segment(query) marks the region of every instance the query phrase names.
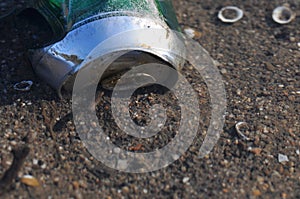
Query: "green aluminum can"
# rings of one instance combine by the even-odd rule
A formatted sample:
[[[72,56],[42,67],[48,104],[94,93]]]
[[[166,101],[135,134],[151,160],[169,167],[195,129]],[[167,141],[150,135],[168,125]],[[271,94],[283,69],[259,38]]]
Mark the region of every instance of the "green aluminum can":
[[[44,79],[61,94],[61,90],[63,86],[68,87],[71,77],[82,67],[81,64],[87,57],[90,52],[100,43],[113,35],[126,31],[147,28],[162,28],[167,32],[173,30],[179,31],[179,27],[171,0],[30,0],[27,7],[35,9],[45,18],[51,28],[53,37],[44,48],[30,50],[33,67],[37,74]],[[176,69],[180,68],[181,62],[178,58],[172,57],[171,52],[174,49],[179,51],[180,45],[175,36],[168,38],[168,35],[164,41],[170,50],[170,54],[167,55],[154,50],[149,50],[142,49],[140,44],[132,42],[132,46],[136,46],[136,51],[127,55],[132,62],[132,59],[138,60],[137,63],[141,63],[141,60],[157,60],[157,62],[165,62]],[[106,73],[103,78],[112,76],[119,71],[127,70],[134,66],[131,61],[127,66],[124,60],[129,60],[124,58],[120,60],[123,66],[122,68],[119,62],[111,71]],[[153,43],[163,42],[158,40]]]

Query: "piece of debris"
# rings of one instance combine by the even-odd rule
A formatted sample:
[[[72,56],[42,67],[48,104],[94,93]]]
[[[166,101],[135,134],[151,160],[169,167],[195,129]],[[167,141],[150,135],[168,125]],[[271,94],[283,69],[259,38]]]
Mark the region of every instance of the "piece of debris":
[[[33,82],[29,80],[25,80],[27,81],[22,81],[18,83],[17,83],[12,87],[16,90],[18,91],[22,91],[26,92],[24,91],[29,91],[31,88],[33,84]]]
[[[290,9],[288,5],[283,5],[278,7],[273,10],[272,17],[275,22],[279,24],[286,24],[291,22],[296,16],[296,14]]]
[[[283,162],[288,162],[289,161],[288,156],[282,154],[278,154],[278,160],[280,163]]]
[[[183,183],[187,183],[190,179],[189,177],[184,177],[182,181]]]
[[[258,156],[261,154],[262,150],[261,148],[255,148],[249,147],[248,150],[249,151],[255,155]]]
[[[296,151],[297,156],[298,155],[300,155],[300,150],[298,148]]]
[[[6,190],[11,185],[13,181],[17,176],[19,171],[23,165],[25,159],[29,153],[30,150],[28,146],[22,146],[24,147],[19,147],[19,148],[12,151],[13,155],[13,161],[10,167],[4,174],[0,181],[0,194],[1,196],[1,192]]]
[[[257,197],[261,195],[261,191],[257,189],[254,189],[252,192],[253,196],[256,196]]]
[[[141,150],[143,145],[142,144],[138,144],[135,146],[131,146],[130,145],[129,150],[137,151]]]
[[[34,177],[30,175],[25,175],[19,180],[24,184],[28,186],[35,187],[41,186],[40,185],[40,184],[38,180]]]
[[[223,7],[218,13],[218,17],[222,22],[227,23],[234,23],[240,20],[243,16],[243,11],[237,7],[235,6],[225,6],[227,7]],[[234,13],[233,17],[227,17],[223,15],[227,15],[226,14],[225,12],[232,13],[230,12],[234,12]]]
[[[236,131],[239,136],[244,140],[248,140],[246,141],[252,140],[246,136],[241,132],[240,128],[243,127],[247,126],[247,123],[245,122],[238,122],[235,126]]]
[[[192,39],[195,38],[200,38],[202,36],[201,32],[195,30],[191,28],[186,28],[185,27],[184,32],[188,38]]]

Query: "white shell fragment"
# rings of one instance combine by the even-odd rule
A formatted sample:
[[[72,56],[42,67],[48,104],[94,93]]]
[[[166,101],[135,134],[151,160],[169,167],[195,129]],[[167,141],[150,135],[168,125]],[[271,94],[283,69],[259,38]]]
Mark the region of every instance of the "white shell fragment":
[[[33,84],[33,82],[29,80],[27,81],[22,81],[18,83],[15,84],[13,88],[18,91],[29,91],[31,88]]]
[[[218,17],[222,22],[227,23],[234,23],[240,20],[243,16],[243,11],[237,7],[233,6],[225,6],[227,7],[223,7],[218,13]],[[234,11],[236,16],[233,18],[227,18],[223,15],[224,11]]]
[[[191,28],[186,28],[185,27],[184,32],[187,36],[187,37],[192,39],[193,37],[194,39],[195,34],[195,30]]]
[[[274,9],[272,15],[273,20],[277,23],[282,24],[286,24],[291,22],[296,16],[296,15],[289,7],[284,5],[285,6],[280,6]]]
[[[197,39],[201,38],[202,34],[202,33],[198,31],[191,28],[185,28],[184,31],[185,34],[188,38],[193,39]]]
[[[187,183],[190,179],[189,177],[184,177],[182,181],[183,183]]]
[[[289,161],[288,156],[282,154],[278,154],[278,160],[280,163],[283,162],[288,162]]]
[[[251,139],[249,138],[242,133],[240,129],[242,126],[247,126],[247,123],[245,122],[238,122],[235,126],[236,131],[240,137],[244,140],[250,141],[249,140]]]

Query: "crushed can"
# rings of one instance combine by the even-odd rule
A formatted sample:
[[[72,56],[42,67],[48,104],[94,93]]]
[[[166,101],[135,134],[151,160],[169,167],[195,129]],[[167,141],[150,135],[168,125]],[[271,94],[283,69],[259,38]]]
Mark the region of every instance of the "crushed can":
[[[34,70],[38,76],[45,80],[50,86],[57,90],[59,96],[62,97],[62,91],[71,91],[76,74],[85,65],[82,65],[91,51],[97,47],[102,42],[114,35],[127,31],[149,28],[158,28],[166,30],[168,32],[173,30],[178,31],[180,30],[174,9],[171,0],[31,0],[28,4],[27,8],[34,9],[40,13],[51,28],[52,32],[52,37],[50,43],[40,48],[30,50],[30,57]],[[177,70],[181,68],[183,63],[183,59],[174,56],[173,51],[181,52],[181,45],[176,35],[166,36],[163,41],[159,38],[156,40],[152,38],[153,44],[164,42],[170,52],[163,52],[156,49],[151,49],[151,46],[146,48],[137,41],[132,41],[133,51],[124,55],[114,62],[105,72],[101,78],[101,81],[108,82],[123,71],[127,71],[138,64],[145,63],[164,63]],[[169,74],[161,74],[167,78]],[[137,32],[132,33],[137,35]]]

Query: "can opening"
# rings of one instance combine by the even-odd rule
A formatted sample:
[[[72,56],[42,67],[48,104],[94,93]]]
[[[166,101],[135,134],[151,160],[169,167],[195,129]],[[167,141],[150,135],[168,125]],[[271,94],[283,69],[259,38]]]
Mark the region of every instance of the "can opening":
[[[21,36],[24,37],[23,41],[26,48],[38,48],[43,47],[50,44],[53,40],[54,35],[50,25],[49,24],[43,15],[39,13],[37,9],[31,8],[26,8],[17,15],[16,20],[16,25]]]
[[[132,51],[125,54],[120,57],[116,60],[106,69],[101,78],[100,82],[97,82],[99,87],[104,90],[111,91],[115,89],[115,86],[119,79],[127,72],[135,67],[145,64],[150,64],[152,63],[165,65],[176,70],[171,64],[166,61],[155,55],[150,53],[136,50],[138,51]],[[142,72],[137,74],[131,78],[126,78],[125,84],[119,85],[118,89],[125,92],[131,88],[130,86],[135,84],[139,79],[149,79],[149,81],[155,81],[155,78],[146,72]],[[73,74],[66,79],[61,89],[61,95],[65,96],[70,96],[73,89],[74,82],[77,74]],[[163,80],[168,81],[172,80],[171,84],[176,85],[177,77],[170,78],[168,74],[161,73],[159,78],[159,82]],[[88,84],[82,86],[89,86]],[[144,86],[150,86],[150,84]]]

